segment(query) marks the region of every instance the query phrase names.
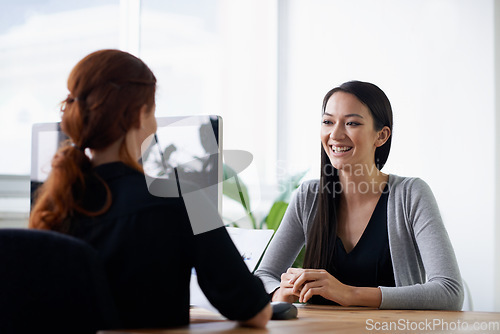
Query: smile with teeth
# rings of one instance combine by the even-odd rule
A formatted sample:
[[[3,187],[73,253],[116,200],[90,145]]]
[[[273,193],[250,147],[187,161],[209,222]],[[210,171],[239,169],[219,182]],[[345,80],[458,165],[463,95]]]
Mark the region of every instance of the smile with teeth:
[[[331,146],[332,151],[336,153],[339,153],[346,152],[352,149],[352,147],[341,147]]]

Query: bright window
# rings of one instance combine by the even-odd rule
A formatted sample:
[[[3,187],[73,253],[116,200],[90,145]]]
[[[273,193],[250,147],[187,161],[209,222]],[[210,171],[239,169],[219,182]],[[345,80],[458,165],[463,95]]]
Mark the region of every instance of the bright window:
[[[2,5],[0,29],[0,149],[2,156],[0,167],[0,174],[30,174],[31,139],[31,125],[36,122],[59,121],[59,103],[67,95],[66,80],[71,69],[84,55],[101,48],[119,48],[120,6],[119,0],[79,1],[47,0],[43,1],[33,0],[29,1],[13,1]]]

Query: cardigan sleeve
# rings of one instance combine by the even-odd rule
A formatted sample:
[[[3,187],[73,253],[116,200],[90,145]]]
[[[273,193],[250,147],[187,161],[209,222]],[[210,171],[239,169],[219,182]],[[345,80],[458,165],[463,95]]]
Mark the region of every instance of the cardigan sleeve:
[[[388,204],[388,225],[389,239],[396,283],[396,287],[380,287],[382,295],[381,309],[426,309],[461,310],[464,296],[462,280],[453,248],[440,215],[436,201],[429,186],[422,179],[408,178],[390,188],[392,197]]]
[[[263,281],[266,291],[270,293],[277,289],[280,285],[281,279],[281,274],[286,272],[288,268],[290,268],[305,242],[305,233],[309,219],[308,214],[315,211],[311,208],[311,203],[315,198],[313,189],[314,187],[314,181],[305,181],[297,190],[287,209],[282,221],[267,249],[259,266],[255,273]]]

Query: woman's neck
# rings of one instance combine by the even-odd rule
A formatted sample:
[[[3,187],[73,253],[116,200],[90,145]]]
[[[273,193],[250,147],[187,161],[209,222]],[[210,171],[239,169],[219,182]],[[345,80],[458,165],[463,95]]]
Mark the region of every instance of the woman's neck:
[[[104,164],[119,161],[121,161],[120,154],[120,150],[123,140],[123,138],[114,142],[114,143],[103,149],[95,150],[91,150],[92,158],[92,163],[94,167]]]
[[[349,202],[362,202],[367,198],[375,196],[378,197],[384,190],[389,178],[389,175],[383,173],[374,165],[360,165],[355,168],[345,169],[339,170],[339,179],[342,186],[342,195],[345,200]]]

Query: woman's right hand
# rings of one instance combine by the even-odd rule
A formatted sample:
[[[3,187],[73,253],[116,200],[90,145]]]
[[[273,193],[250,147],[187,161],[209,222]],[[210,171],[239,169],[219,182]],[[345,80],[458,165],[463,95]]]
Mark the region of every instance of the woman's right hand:
[[[293,293],[293,285],[288,282],[297,275],[292,274],[288,272],[282,274],[281,277],[280,287],[273,293],[272,301],[280,301],[292,303],[297,302],[299,297]]]

